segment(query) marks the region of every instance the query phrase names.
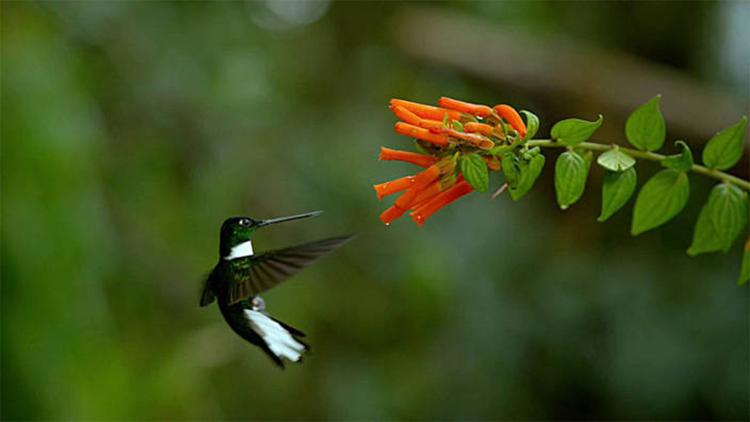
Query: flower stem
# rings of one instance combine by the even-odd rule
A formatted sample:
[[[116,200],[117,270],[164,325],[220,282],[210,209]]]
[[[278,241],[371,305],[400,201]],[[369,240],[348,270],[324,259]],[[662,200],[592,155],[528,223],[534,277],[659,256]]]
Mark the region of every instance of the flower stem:
[[[690,170],[724,182],[733,184],[747,191],[750,191],[750,181],[746,180],[718,170],[708,168],[694,163]],[[620,150],[635,158],[640,159],[659,162],[665,158],[664,155],[651,152],[641,151],[617,145]],[[566,145],[547,139],[534,139],[526,142],[529,147],[538,146],[544,148],[552,147],[553,148],[566,148]],[[604,144],[589,142],[583,142],[574,147],[593,151],[604,152],[612,149],[615,145]]]

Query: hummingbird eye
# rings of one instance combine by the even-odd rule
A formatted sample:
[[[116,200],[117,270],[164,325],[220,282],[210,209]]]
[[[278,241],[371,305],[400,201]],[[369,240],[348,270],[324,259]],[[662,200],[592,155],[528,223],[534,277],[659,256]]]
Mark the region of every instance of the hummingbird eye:
[[[251,221],[249,219],[245,218],[244,218],[239,221],[239,225],[244,226],[249,226],[251,225]]]

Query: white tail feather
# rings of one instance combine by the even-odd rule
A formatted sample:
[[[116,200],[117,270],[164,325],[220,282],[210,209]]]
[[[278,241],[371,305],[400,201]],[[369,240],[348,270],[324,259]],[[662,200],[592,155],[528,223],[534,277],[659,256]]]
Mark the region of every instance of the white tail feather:
[[[279,357],[284,358],[295,362],[299,361],[301,355],[307,348],[298,341],[281,325],[263,313],[255,310],[247,309],[244,311],[250,323],[252,328],[266,343],[271,351]]]

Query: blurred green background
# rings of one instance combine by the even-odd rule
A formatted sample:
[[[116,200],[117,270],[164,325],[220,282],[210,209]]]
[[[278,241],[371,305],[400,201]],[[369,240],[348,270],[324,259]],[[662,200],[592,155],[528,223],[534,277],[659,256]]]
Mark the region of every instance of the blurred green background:
[[[550,161],[535,189],[520,203],[473,194],[436,215],[421,230],[406,220],[385,228],[376,217],[388,204],[378,202],[370,185],[415,171],[406,164],[376,161],[379,145],[408,149],[409,141],[392,133],[391,96],[433,102],[442,95],[491,104],[504,102],[535,111],[543,121],[541,135],[559,118],[607,116],[597,140],[621,140],[626,113],[655,94],[663,93],[669,140],[685,139],[698,151],[712,133],[748,113],[750,2],[551,2],[341,3],[293,1],[241,2],[2,2],[2,419],[340,419],[746,419],[749,411],[748,289],[735,286],[741,252],[688,258],[693,223],[713,183],[692,174],[691,202],[670,225],[634,238],[628,233],[632,203],[606,224],[597,223],[602,170],[594,169],[583,200],[564,213],[555,206]],[[303,363],[279,372],[264,355],[228,330],[216,308],[197,307],[199,281],[217,259],[219,225],[229,215],[272,217],[317,209],[327,212],[316,220],[277,226],[257,235],[258,250],[349,232],[360,233],[354,242],[264,297],[272,314],[306,331],[314,352]],[[639,168],[641,182],[658,168],[647,162]],[[734,173],[748,177],[747,159]]]

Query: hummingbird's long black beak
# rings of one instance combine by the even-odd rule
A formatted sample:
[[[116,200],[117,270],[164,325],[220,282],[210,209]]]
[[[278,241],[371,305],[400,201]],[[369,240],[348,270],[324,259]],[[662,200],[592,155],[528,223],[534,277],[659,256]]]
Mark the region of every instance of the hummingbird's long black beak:
[[[257,223],[257,226],[260,227],[274,224],[284,222],[313,217],[320,215],[324,211],[315,211],[311,212],[302,214],[283,217],[275,218],[271,219],[261,220]]]

